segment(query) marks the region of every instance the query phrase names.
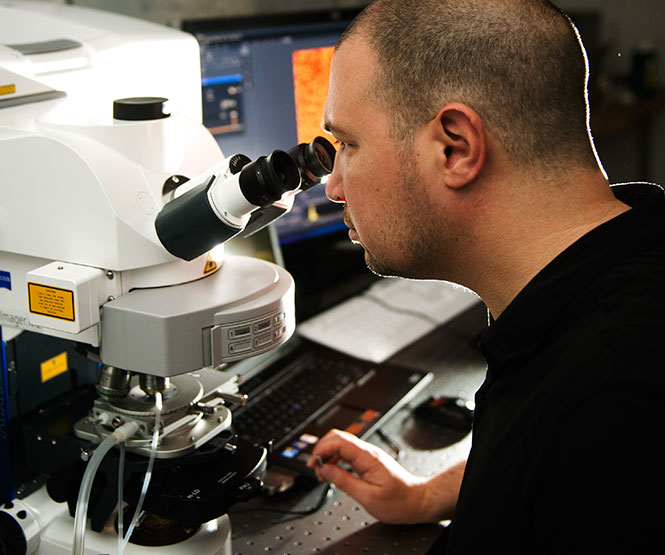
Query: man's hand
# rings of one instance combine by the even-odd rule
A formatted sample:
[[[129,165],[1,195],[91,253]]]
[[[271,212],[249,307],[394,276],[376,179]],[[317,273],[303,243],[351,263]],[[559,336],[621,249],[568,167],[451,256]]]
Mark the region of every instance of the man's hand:
[[[315,470],[319,479],[329,481],[358,501],[373,516],[384,523],[401,524],[432,522],[451,517],[458,496],[464,464],[454,467],[443,473],[432,478],[417,477],[406,470],[385,452],[347,432],[332,430],[318,442],[307,465]],[[337,462],[344,462],[352,468],[353,473],[339,466]],[[326,462],[321,468],[318,464],[317,457]]]

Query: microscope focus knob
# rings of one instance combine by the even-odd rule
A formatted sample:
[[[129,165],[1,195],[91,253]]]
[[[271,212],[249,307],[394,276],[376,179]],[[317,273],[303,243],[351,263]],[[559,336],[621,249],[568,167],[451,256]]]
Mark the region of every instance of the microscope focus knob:
[[[115,100],[113,103],[113,118],[117,120],[134,121],[143,121],[161,119],[171,116],[163,110],[168,99],[161,97],[129,97]]]

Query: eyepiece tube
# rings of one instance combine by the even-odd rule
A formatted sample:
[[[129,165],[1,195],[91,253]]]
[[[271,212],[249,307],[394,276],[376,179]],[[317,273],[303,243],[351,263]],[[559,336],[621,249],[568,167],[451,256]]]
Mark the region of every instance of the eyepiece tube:
[[[210,250],[217,245],[226,241],[240,232],[242,227],[238,225],[232,225],[227,222],[221,221],[211,205],[208,196],[208,191],[214,182],[214,177],[208,182],[202,184],[165,204],[155,220],[155,228],[158,237],[163,246],[174,256],[189,261]]]
[[[301,173],[302,177],[301,190],[306,190],[321,182],[321,179],[332,172],[333,168],[336,151],[334,147],[329,141],[322,137],[317,137],[310,143],[302,143],[287,152],[296,163]]]
[[[252,162],[246,157],[236,155],[230,159],[228,170],[222,174],[214,176],[165,204],[155,220],[155,228],[160,242],[171,254],[185,260],[191,260],[240,233],[248,222],[253,211],[267,207],[280,200],[286,192],[296,190],[302,181],[296,162],[284,151],[275,151],[267,157],[263,156]]]

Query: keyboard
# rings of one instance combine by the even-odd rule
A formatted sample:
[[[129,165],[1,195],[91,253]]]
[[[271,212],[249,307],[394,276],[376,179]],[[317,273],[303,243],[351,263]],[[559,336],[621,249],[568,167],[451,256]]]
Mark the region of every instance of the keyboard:
[[[238,435],[251,442],[269,448],[268,465],[303,476],[312,476],[312,471],[305,466],[315,442],[332,428],[342,429],[363,438],[377,426],[416,395],[433,376],[428,372],[385,363],[379,364],[355,358],[298,337],[295,347],[239,387],[240,392],[248,395],[249,399],[246,405],[233,407],[233,428]]]
[[[263,373],[242,385],[241,392],[252,391],[248,404],[233,413],[233,422],[236,433],[254,442],[265,446],[271,443],[274,449],[281,447],[291,434],[327,408],[371,371],[367,368],[353,363],[349,360],[334,359],[316,353],[310,352],[304,354],[284,368],[268,379]]]

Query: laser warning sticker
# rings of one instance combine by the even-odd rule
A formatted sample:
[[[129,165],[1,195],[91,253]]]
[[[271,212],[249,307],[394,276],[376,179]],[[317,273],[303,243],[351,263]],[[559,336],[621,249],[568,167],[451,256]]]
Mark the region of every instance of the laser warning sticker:
[[[4,95],[13,94],[16,92],[16,85],[12,83],[11,84],[1,85],[0,86],[0,96]]]
[[[74,294],[71,290],[29,282],[28,289],[29,311],[34,314],[75,322],[74,301]]]
[[[213,272],[218,268],[217,264],[210,254],[209,254],[207,258],[205,266],[203,271],[203,275],[207,275]]]
[[[62,352],[62,353],[41,363],[40,367],[41,371],[41,381],[43,383],[67,371],[68,367],[67,352]]]

